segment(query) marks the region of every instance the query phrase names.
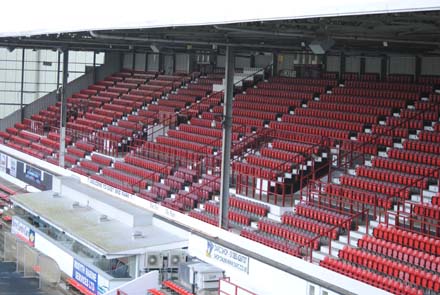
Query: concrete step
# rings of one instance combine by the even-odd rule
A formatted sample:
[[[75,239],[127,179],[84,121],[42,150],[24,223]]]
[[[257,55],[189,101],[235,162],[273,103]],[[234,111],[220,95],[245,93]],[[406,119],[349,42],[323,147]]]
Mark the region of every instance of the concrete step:
[[[366,226],[362,225],[358,227],[358,232],[365,234],[363,235],[367,234]],[[372,235],[373,231],[373,227],[372,229],[371,224],[369,224],[368,230],[368,234],[371,235]]]
[[[439,186],[437,185],[429,185],[429,191],[437,193],[439,192]]]
[[[363,235],[361,237],[355,236],[357,237],[352,236],[352,232],[350,235],[350,244],[348,241],[348,237],[347,235],[341,236],[339,238],[339,242],[345,245],[349,245],[355,247],[357,247],[357,242]]]
[[[337,259],[338,258],[337,255],[339,253],[332,253],[332,255],[328,255],[328,252],[324,252],[320,250],[321,251],[313,251],[313,259],[316,259],[320,261],[324,259],[325,257],[329,256],[329,257]]]

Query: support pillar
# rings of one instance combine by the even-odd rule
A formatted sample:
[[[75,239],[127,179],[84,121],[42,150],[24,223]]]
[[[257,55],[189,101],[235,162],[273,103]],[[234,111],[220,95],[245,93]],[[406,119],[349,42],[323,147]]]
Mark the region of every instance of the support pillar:
[[[134,72],[136,65],[136,53],[134,48],[133,46],[132,55],[132,69]]]
[[[144,70],[147,71],[148,71],[148,60],[149,54],[147,51],[145,54],[145,63]]]
[[[252,54],[250,56],[250,67],[253,68],[255,67],[255,56],[256,55]]]
[[[272,77],[278,76],[278,53],[275,53],[275,51],[272,55]]]
[[[57,85],[56,89],[57,101],[59,101],[61,100],[60,91],[60,74],[61,68],[60,70],[61,64],[61,51],[59,50],[57,50],[58,57],[57,60]]]
[[[165,69],[164,68],[164,55],[162,53],[158,53],[158,59],[159,57],[158,64],[158,69],[160,73],[163,73]]]
[[[67,99],[66,90],[68,79],[68,73],[69,53],[68,49],[64,49],[63,54],[63,76],[62,80],[61,103],[60,126],[60,141],[59,162],[59,166],[64,167],[65,145],[66,130],[67,114]]]
[[[346,68],[346,63],[345,56],[344,52],[341,52],[340,55],[340,67],[339,71],[340,73],[340,77],[342,77],[345,72]]]
[[[24,76],[25,68],[25,48],[23,48],[22,51],[22,55],[21,74],[21,82],[20,101],[20,114],[21,122],[23,121],[24,117],[24,110],[23,106],[24,100],[24,80],[25,74]]]
[[[220,202],[219,219],[219,226],[226,229],[228,228],[229,196],[230,172],[230,160],[232,136],[232,103],[234,84],[234,70],[235,72],[234,54],[231,47],[227,45],[226,50],[226,58],[225,79],[226,83],[225,88],[225,92],[223,116],[222,125],[223,123],[222,149],[221,176]]]
[[[94,51],[93,54],[93,83],[95,84],[97,82],[96,71],[96,51]]]
[[[173,75],[176,71],[176,55],[174,52],[172,56],[173,68]]]

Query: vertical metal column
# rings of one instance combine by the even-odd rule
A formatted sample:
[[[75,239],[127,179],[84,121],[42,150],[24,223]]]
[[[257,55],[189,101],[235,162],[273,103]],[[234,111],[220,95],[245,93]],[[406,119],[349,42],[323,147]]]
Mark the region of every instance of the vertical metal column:
[[[132,55],[132,70],[134,71],[136,67],[136,53],[134,48],[133,46]]]
[[[66,100],[67,100],[66,90],[68,79],[68,69],[69,57],[69,53],[68,49],[63,49],[63,77],[62,82],[61,103],[60,126],[60,141],[59,162],[59,166],[64,167],[65,144],[66,129],[67,115],[67,104]]]
[[[57,84],[56,89],[57,101],[60,101],[61,96],[60,95],[60,76],[61,58],[61,51],[59,50],[56,52],[58,53],[57,66]]]
[[[234,84],[234,71],[235,67],[234,58],[234,54],[231,47],[227,45],[226,49],[225,90],[223,118],[222,124],[223,124],[222,148],[221,177],[220,202],[219,219],[219,226],[226,229],[228,228],[229,197],[230,171],[230,158],[231,152],[232,130],[232,103]]]
[[[383,55],[381,59],[381,79],[384,80],[385,80],[385,78],[387,74],[388,68],[388,59],[387,55]]]
[[[145,65],[144,70],[147,71],[148,71],[148,57],[149,55],[147,51],[145,54],[146,58],[145,59]]]
[[[172,55],[173,69],[173,75],[176,71],[176,53],[173,53]]]
[[[341,52],[340,55],[340,68],[339,73],[340,71],[340,77],[343,77],[341,76],[345,73],[346,67],[346,58],[344,52]]]
[[[364,75],[366,72],[366,58],[363,54],[360,58],[360,75]]]
[[[95,84],[97,82],[96,73],[96,51],[94,51],[93,54],[93,83]]]
[[[23,48],[22,51],[22,55],[21,74],[21,82],[20,101],[20,106],[21,122],[23,121],[24,117],[24,110],[23,106],[24,100],[24,80],[25,74],[24,76],[25,68],[25,48]]]
[[[277,76],[278,76],[278,53],[274,52],[273,51],[272,58],[272,77]]]

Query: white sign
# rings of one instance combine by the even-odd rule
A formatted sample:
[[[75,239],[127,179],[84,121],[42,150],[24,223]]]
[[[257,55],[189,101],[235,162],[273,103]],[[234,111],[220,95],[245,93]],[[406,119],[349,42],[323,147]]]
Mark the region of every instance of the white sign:
[[[33,247],[35,244],[35,232],[25,223],[19,219],[15,217],[12,220],[11,233],[15,235],[29,245]]]
[[[17,160],[11,157],[7,157],[7,166],[9,169],[9,174],[14,177],[16,177],[17,173]]]
[[[7,155],[2,153],[0,153],[0,171],[2,172],[6,172],[7,160]]]
[[[207,240],[206,253],[206,257],[216,260],[224,264],[246,273],[250,272],[249,271],[249,257],[230,249],[217,244],[211,241]]]
[[[88,177],[88,182],[94,186],[116,194],[123,197],[128,198],[130,198],[130,194],[126,192],[119,189],[113,187],[109,185],[105,184],[93,179],[89,178]]]

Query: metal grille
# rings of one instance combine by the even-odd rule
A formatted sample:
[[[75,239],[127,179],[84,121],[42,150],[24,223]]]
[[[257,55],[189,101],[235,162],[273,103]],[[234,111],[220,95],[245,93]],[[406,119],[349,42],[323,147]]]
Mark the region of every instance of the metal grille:
[[[13,234],[8,232],[4,232],[4,261],[7,262],[16,262],[17,256],[17,242],[16,238]]]
[[[44,289],[47,288],[51,288],[56,285],[60,282],[61,274],[60,268],[59,267],[55,260],[45,255],[39,255],[38,258],[38,264],[40,268],[40,288]]]

